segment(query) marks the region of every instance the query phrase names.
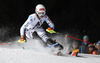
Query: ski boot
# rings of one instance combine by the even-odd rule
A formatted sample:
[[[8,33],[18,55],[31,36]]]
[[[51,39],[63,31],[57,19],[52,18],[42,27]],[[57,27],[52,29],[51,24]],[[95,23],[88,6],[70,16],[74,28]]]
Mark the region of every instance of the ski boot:
[[[50,48],[51,47],[59,48],[59,50],[63,50],[63,46],[60,44],[56,42],[56,40],[49,39],[47,40],[47,44]]]
[[[48,38],[47,43],[48,48],[52,49],[50,50],[54,55],[58,55],[62,53],[60,52],[65,48],[60,44],[55,41],[56,40],[49,39]]]

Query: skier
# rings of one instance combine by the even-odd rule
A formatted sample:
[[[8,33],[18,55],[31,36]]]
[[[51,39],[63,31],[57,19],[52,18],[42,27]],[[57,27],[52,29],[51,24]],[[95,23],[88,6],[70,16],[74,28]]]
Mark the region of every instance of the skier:
[[[54,29],[54,25],[47,15],[46,16],[46,11],[45,7],[41,4],[38,4],[35,9],[35,13],[34,13],[30,15],[29,16],[25,23],[24,23],[20,29],[20,33],[21,37],[20,42],[25,42],[26,41],[25,36],[30,39],[33,39],[34,38],[32,34],[35,32],[39,35],[39,36],[47,45],[48,46],[55,44],[57,44],[53,47],[58,47],[60,51],[61,50],[63,49],[63,46],[58,43],[54,41],[49,37],[47,36],[44,30],[41,26],[44,22],[45,21],[49,26],[48,30],[53,30]]]

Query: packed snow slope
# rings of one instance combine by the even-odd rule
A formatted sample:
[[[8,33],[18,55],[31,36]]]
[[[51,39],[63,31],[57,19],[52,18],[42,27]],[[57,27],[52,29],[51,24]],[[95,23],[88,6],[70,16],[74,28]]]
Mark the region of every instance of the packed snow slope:
[[[33,41],[29,41],[23,44],[20,44],[15,42],[11,44],[7,45],[0,45],[0,63],[99,63],[100,61],[100,56],[99,55],[95,55],[83,54],[79,54],[79,57],[74,57],[70,55],[65,54],[67,55],[65,56],[58,56],[50,54],[42,45],[42,44],[38,42],[42,42],[37,40],[31,40]],[[30,49],[24,50],[23,47],[27,48],[31,48]]]
[[[0,59],[0,63],[99,63],[100,61],[100,56],[96,55],[81,54],[79,55],[82,57],[78,57],[66,56],[67,57],[60,56],[48,55],[50,54],[37,53],[33,51],[30,50],[16,49],[0,48],[0,57],[1,55]]]

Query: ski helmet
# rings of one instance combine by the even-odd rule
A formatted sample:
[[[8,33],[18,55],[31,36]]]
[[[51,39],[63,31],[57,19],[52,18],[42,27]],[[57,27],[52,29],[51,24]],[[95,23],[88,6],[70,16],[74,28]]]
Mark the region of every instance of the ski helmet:
[[[46,10],[44,6],[42,4],[38,4],[35,9],[36,14],[39,16],[44,16],[46,14]]]

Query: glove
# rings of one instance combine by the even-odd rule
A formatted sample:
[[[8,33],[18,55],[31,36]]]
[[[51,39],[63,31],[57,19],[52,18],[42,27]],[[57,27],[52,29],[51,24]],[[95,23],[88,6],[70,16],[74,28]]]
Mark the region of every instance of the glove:
[[[22,43],[26,42],[25,37],[26,36],[22,35],[20,40],[17,41],[21,43]]]
[[[51,34],[56,33],[53,29],[54,28],[48,28],[45,30]]]
[[[46,28],[49,30],[53,30],[53,28]]]

